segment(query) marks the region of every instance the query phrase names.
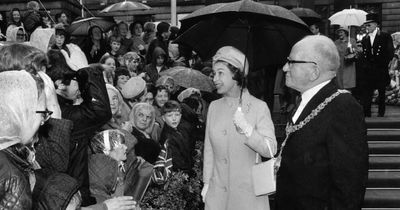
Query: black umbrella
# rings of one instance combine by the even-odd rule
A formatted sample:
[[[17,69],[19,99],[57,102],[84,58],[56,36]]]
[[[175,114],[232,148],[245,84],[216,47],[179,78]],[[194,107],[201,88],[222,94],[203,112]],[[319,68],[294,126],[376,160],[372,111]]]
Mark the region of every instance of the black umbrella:
[[[299,8],[295,8],[291,9],[291,11],[304,21],[307,25],[311,25],[317,23],[317,22],[321,22],[321,15],[320,15],[316,12],[313,10],[308,8],[304,8],[298,7]]]
[[[290,11],[280,6],[270,5],[254,2],[250,0],[244,0],[235,2],[214,4],[195,11],[182,20],[181,34],[176,40],[177,43],[182,43],[191,47],[199,54],[202,59],[206,59],[211,58],[220,47],[230,45],[235,47],[244,52],[249,60],[250,69],[258,69],[270,65],[282,65],[284,64],[292,46],[304,36],[311,34],[306,24]]]

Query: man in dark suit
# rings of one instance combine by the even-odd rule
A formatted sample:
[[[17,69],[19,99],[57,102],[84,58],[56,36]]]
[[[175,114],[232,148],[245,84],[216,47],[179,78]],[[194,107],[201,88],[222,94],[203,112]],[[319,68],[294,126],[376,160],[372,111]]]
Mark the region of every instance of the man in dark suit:
[[[378,28],[378,14],[371,13],[366,16],[367,20],[365,24],[368,35],[361,40],[363,51],[360,59],[363,75],[365,87],[361,87],[362,95],[361,102],[364,108],[364,113],[366,117],[371,117],[371,103],[374,90],[377,89],[379,93],[378,100],[378,117],[383,117],[385,113],[385,89],[390,81],[388,66],[394,55],[394,48],[392,38],[389,34],[382,31]]]
[[[280,155],[281,159],[277,175],[276,210],[360,210],[363,201],[368,173],[368,148],[366,138],[366,128],[362,108],[349,92],[342,90],[338,91],[336,80],[336,72],[340,64],[338,52],[332,40],[325,36],[315,35],[306,37],[294,45],[283,69],[286,74],[286,85],[300,92],[302,100],[291,119],[297,127],[289,135]]]

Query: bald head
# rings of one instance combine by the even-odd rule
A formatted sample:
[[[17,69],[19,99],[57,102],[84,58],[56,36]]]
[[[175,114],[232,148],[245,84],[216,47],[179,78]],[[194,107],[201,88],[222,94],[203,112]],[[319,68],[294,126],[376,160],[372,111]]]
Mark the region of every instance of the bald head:
[[[329,38],[325,36],[321,35],[310,35],[312,36],[307,36],[295,44],[291,51],[298,50],[303,52],[304,58],[314,61],[318,64],[320,70],[328,72],[332,71],[336,72],[340,65],[340,58],[336,47],[333,41]]]
[[[325,36],[319,35],[312,35],[304,38],[294,45],[290,53],[287,64],[283,67],[283,71],[286,72],[286,85],[302,93],[303,92],[323,82],[330,80],[336,76],[336,71],[340,64],[338,51],[332,40]]]

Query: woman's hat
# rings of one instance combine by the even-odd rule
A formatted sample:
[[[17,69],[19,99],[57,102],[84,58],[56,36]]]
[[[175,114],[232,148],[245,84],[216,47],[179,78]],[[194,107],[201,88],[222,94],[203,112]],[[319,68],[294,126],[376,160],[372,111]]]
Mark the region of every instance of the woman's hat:
[[[146,83],[141,77],[137,76],[138,77],[133,77],[128,80],[123,86],[121,92],[123,97],[127,99],[131,99],[136,97],[142,93],[145,89],[146,87]]]
[[[224,46],[217,51],[213,58],[213,65],[218,61],[224,61],[239,69],[241,71],[240,72],[244,73],[244,76],[247,76],[249,66],[248,61],[245,55],[239,50],[234,47],[230,46]]]

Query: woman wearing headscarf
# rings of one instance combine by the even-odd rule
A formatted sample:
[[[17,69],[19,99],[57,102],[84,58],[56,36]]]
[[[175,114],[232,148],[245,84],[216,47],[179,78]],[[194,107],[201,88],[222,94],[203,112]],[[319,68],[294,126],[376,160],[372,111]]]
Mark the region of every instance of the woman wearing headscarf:
[[[10,29],[10,31],[8,41],[21,43],[26,42],[27,35],[23,27],[21,26]]]
[[[160,144],[151,138],[151,132],[154,125],[155,120],[155,116],[154,109],[151,105],[147,103],[142,102],[135,104],[129,115],[129,118],[133,126],[132,129],[132,134],[137,138],[138,142],[135,146],[135,151],[137,156],[140,156],[153,165],[157,160],[158,156],[161,150]]]
[[[32,145],[36,138],[35,136],[39,128],[48,118],[49,114],[46,110],[46,104],[43,86],[43,82],[38,76],[34,76],[25,71],[9,71],[0,73],[0,95],[2,95],[2,100],[0,100],[0,120],[1,124],[0,129],[0,178],[1,200],[0,205],[7,205],[1,208],[18,209],[31,209],[32,205],[32,191],[35,185],[34,169],[38,169],[39,165],[34,158],[34,154]]]
[[[223,209],[236,210],[243,209],[262,210],[269,209],[268,196],[256,196],[253,188],[251,171],[255,161],[257,152],[264,157],[271,157],[270,150],[275,153],[277,144],[275,139],[274,126],[271,119],[270,112],[266,103],[252,96],[245,87],[245,78],[248,73],[248,62],[244,54],[236,48],[230,46],[226,46],[219,49],[213,58],[214,82],[218,93],[222,95],[222,98],[212,102],[209,107],[207,118],[204,152],[203,179],[204,185],[201,193],[205,202],[205,210],[218,210]]]

